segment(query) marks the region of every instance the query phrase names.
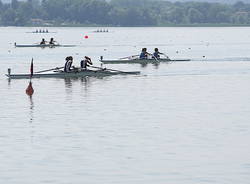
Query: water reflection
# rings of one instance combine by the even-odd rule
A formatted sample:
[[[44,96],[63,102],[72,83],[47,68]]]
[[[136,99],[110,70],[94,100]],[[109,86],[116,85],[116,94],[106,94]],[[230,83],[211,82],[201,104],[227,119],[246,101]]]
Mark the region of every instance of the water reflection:
[[[29,123],[33,123],[34,117],[34,106],[33,97],[31,96],[27,97],[29,98],[30,107],[29,108]]]
[[[145,62],[146,63],[142,63],[139,65],[143,68],[144,68],[149,64]]]
[[[140,63],[141,68],[144,68],[148,66],[153,65],[155,69],[158,69],[161,63],[159,62],[150,63],[144,62],[146,63]],[[172,64],[169,62],[165,62],[167,63],[163,63],[166,64]]]
[[[85,92],[86,93],[94,82],[96,81],[103,80],[101,81],[106,81],[112,76],[95,77],[90,76],[92,77],[85,76],[87,77],[68,78],[64,78],[64,81],[66,94],[71,94],[73,93],[73,89],[74,90],[80,89],[72,86],[76,85],[80,84],[80,86],[81,92]]]
[[[91,81],[93,81],[94,79],[94,77],[79,77],[81,78],[65,78],[64,80],[66,93],[68,94],[72,94],[74,88],[73,87],[74,84],[80,83],[80,84],[84,89],[84,91],[87,91],[90,86]],[[92,80],[90,79],[92,78]]]
[[[70,78],[64,78],[65,88],[67,94],[68,94],[72,93],[72,80],[74,79]]]
[[[153,64],[154,68],[157,69],[159,68],[160,63],[158,62],[154,63]]]
[[[29,122],[28,120],[30,127],[30,140],[32,144],[34,142],[35,132],[34,117],[35,112],[34,111],[35,108],[33,107],[35,107],[34,104],[33,98],[32,96],[28,96],[29,100]]]
[[[11,84],[11,80],[12,79],[8,78],[8,85],[10,88]]]
[[[83,88],[85,92],[89,89],[87,88],[90,87],[90,78],[88,77],[84,77],[80,79],[81,83],[81,85]]]

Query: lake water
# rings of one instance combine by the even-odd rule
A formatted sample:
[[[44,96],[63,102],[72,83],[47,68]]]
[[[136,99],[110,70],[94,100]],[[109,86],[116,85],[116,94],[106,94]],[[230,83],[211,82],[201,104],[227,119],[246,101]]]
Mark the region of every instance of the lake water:
[[[1,112],[0,118],[0,183],[9,184],[109,184],[224,184],[249,184],[250,176],[250,33],[250,28],[108,28],[110,33],[93,33],[98,28],[48,28],[57,33],[43,34],[25,33],[36,30],[33,28],[0,27],[0,75]],[[30,80],[23,79],[10,81],[3,75],[7,73],[7,68],[11,68],[13,73],[28,73],[32,56],[34,60],[34,71],[48,69],[64,65],[65,57],[70,55],[74,56],[74,65],[78,66],[81,59],[86,55],[92,58],[95,66],[100,66],[99,57],[102,56],[107,59],[115,59],[140,53],[141,47],[147,47],[150,53],[156,46],[171,58],[188,58],[193,61],[142,65],[105,65],[105,67],[126,71],[142,71],[140,76],[115,76],[100,78],[56,79],[33,79],[34,94],[31,98],[24,93]],[[66,48],[14,48],[14,41],[18,44],[31,44],[39,42],[43,38],[48,40],[53,36],[60,44],[74,44],[78,47]],[[85,39],[86,34],[89,38]]]

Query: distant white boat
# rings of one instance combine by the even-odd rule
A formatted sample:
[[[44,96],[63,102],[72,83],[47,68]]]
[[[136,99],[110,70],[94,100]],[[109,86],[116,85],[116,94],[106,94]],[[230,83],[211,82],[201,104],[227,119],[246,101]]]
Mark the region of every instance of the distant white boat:
[[[15,42],[14,46],[17,47],[38,47],[42,48],[49,47],[47,48],[62,47],[74,47],[77,45],[68,45],[54,44],[16,44]]]
[[[87,69],[88,70],[83,70],[79,69],[70,71],[71,72],[66,72],[59,70],[54,69],[53,73],[34,73],[32,76],[32,78],[71,78],[92,76],[93,77],[101,77],[115,75],[137,75],[141,73],[139,71],[135,71],[129,72],[121,71],[110,69],[95,67],[99,69],[95,70],[91,70]],[[10,79],[28,79],[30,78],[30,74],[11,74],[11,70],[9,68],[8,70],[8,74],[5,75]]]

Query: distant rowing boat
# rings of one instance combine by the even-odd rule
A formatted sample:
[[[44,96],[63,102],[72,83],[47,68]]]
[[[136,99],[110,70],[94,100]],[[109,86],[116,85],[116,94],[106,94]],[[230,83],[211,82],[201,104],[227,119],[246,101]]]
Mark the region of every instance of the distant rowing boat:
[[[108,33],[109,32],[108,28],[107,30],[103,29],[103,31],[101,28],[100,30],[92,31],[95,33]]]
[[[44,33],[58,33],[56,32],[49,32],[51,31],[45,32],[47,31],[43,32],[44,31],[41,32],[37,31],[39,32],[35,31],[31,31],[33,32],[25,32],[28,33],[35,33],[39,34]]]
[[[17,43],[13,44],[16,46],[14,47],[23,47],[21,48],[28,47],[38,47],[43,48],[47,47],[51,48],[58,47],[74,47],[77,45],[68,45],[54,44],[35,44],[31,45],[27,44],[15,44]]]
[[[110,60],[103,60],[101,56],[100,62],[110,64],[142,64],[151,63],[166,62],[170,62],[179,61],[177,62],[186,61],[190,61],[190,59],[171,59],[167,58],[161,59],[137,59],[139,58],[133,59],[126,59]]]
[[[105,69],[92,70],[86,69],[88,70],[74,70],[70,72],[66,72],[59,70],[57,70],[52,73],[42,73],[44,74],[38,73],[34,73],[32,77],[33,78],[73,78],[90,76],[93,77],[101,77],[115,75],[137,75],[141,73],[139,71],[127,72],[114,70],[110,69],[107,69],[103,68]],[[10,79],[26,79],[30,78],[30,74],[11,74],[11,72],[9,68],[8,70],[8,74],[5,75]],[[100,68],[98,67],[97,67],[95,68]]]

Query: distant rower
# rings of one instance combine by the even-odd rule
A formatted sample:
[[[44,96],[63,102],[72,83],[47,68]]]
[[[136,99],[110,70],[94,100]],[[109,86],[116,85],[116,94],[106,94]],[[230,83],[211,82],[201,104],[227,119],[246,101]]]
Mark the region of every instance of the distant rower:
[[[153,58],[155,58],[159,59],[161,57],[159,56],[164,54],[163,53],[159,52],[158,48],[156,48],[154,49]]]
[[[71,67],[73,62],[73,57],[72,56],[68,56],[67,58],[66,56],[66,60],[65,58],[66,62],[64,68],[64,72],[70,72],[71,71]]]
[[[41,42],[40,41],[40,45],[42,45],[46,44],[46,42],[44,38],[43,38]]]
[[[55,44],[57,42],[53,40],[55,39],[54,38],[51,38],[49,44]]]
[[[87,68],[87,66],[89,66],[93,64],[91,60],[92,59],[87,56],[84,57],[84,58],[80,63],[81,68],[86,70]]]
[[[150,55],[147,51],[147,48],[143,48],[139,58],[142,59],[148,59],[149,54]]]

